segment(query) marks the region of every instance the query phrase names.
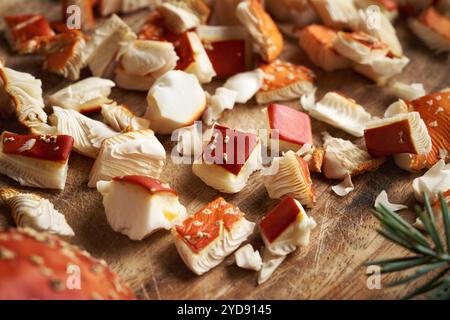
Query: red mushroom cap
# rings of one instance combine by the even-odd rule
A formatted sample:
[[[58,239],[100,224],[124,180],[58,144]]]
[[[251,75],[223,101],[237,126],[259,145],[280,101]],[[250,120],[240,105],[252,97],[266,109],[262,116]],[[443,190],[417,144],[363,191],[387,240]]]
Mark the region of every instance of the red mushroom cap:
[[[151,194],[163,192],[174,193],[172,194],[177,195],[177,192],[168,185],[162,181],[158,179],[146,176],[128,175],[129,176],[115,177],[113,179],[114,181],[125,182],[134,184],[143,188]]]
[[[0,300],[19,300],[63,300],[116,299],[127,300],[135,298],[134,294],[126,284],[113,272],[109,268],[104,261],[100,261],[91,257],[87,252],[67,243],[59,238],[45,233],[39,233],[30,229],[10,229],[6,231],[0,231]]]

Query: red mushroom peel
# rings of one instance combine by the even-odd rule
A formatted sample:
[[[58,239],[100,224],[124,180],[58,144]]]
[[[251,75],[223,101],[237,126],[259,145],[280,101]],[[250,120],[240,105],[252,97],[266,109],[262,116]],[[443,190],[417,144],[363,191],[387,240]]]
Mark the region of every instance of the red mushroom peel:
[[[55,34],[45,17],[38,15],[19,15],[17,16],[6,16],[4,17],[7,27],[7,31],[6,36],[12,47],[21,54],[32,53],[37,52],[41,47],[44,44]]]
[[[128,300],[136,298],[130,288],[113,272],[109,269],[105,262],[94,259],[86,251],[82,251],[76,247],[65,242],[58,237],[36,232],[30,229],[11,229],[7,231],[0,231],[0,299],[17,300],[80,300],[103,299],[108,300],[115,299]]]
[[[207,184],[212,187],[223,192],[230,193],[234,193],[238,192],[244,188],[250,175],[260,167],[260,151],[261,146],[259,138],[256,134],[232,129],[216,124],[213,130],[213,134],[211,140],[206,146],[201,158],[195,161],[193,165],[193,172]]]
[[[271,138],[278,135],[279,145],[280,152],[285,152],[290,150],[295,151],[299,150],[306,143],[313,145],[311,122],[309,116],[304,113],[287,106],[278,104],[270,104],[267,110],[268,112],[268,128],[271,132]]]
[[[238,208],[227,202],[223,198],[219,197],[174,228],[172,232],[174,236],[177,249],[181,257],[188,267],[195,273],[200,275],[208,271],[218,265],[242,243],[253,231],[255,224],[245,219],[244,214]]]
[[[134,184],[142,188],[152,195],[156,193],[170,193],[177,196],[179,194],[167,184],[160,180],[152,177],[131,175],[127,175],[129,176],[115,177],[113,179],[114,181]]]
[[[370,155],[375,158],[388,156],[397,154],[406,153],[425,155],[431,151],[432,145],[431,140],[424,122],[421,118],[419,112],[410,112],[410,113],[398,115],[388,118],[372,120],[368,124],[364,132],[364,135],[367,149]]]

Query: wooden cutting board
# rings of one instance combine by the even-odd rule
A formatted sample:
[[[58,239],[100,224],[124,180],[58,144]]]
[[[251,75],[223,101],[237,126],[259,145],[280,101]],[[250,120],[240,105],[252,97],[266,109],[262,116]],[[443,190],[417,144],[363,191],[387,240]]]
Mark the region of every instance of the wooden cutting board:
[[[84,248],[96,257],[104,259],[128,282],[139,298],[148,299],[392,299],[401,297],[408,288],[369,290],[366,285],[366,268],[362,265],[369,259],[404,256],[405,252],[381,238],[375,231],[379,224],[369,213],[376,196],[384,189],[395,203],[414,204],[411,182],[418,175],[401,171],[390,160],[377,171],[354,178],[355,190],[344,198],[337,197],[330,188],[338,181],[331,181],[318,174],[312,174],[318,200],[317,206],[308,212],[318,223],[317,229],[313,230],[310,245],[289,256],[267,283],[258,286],[256,282],[257,274],[223,263],[200,278],[189,271],[178,255],[169,232],[160,232],[143,241],[135,242],[112,230],[107,224],[100,194],[95,190],[87,188],[87,179],[93,161],[73,153],[70,159],[69,176],[65,190],[61,192],[23,188],[10,179],[0,176],[0,186],[7,185],[48,197],[66,217],[77,235],[70,241]],[[224,195],[207,186],[193,174],[189,165],[175,165],[168,159],[161,178],[179,191],[181,200],[191,214],[217,197],[222,196],[245,212],[249,220],[257,222],[279,202],[268,198],[260,174],[254,174],[245,189],[236,195]],[[288,40],[282,58],[288,61],[310,67],[317,73],[318,98],[330,90],[337,90],[353,98],[375,116],[382,116],[387,106],[396,99],[384,88],[377,86],[350,70],[326,73],[313,66],[295,42]],[[397,22],[396,27],[404,49],[411,62],[397,79],[407,83],[422,82],[428,91],[439,90],[450,84],[450,66],[446,55],[435,55],[413,36],[404,22]],[[0,55],[7,58],[7,66],[17,70],[30,73],[42,80],[45,97],[67,85],[69,81],[41,70],[42,62],[38,56],[19,56],[11,52],[4,38],[0,38]],[[246,105],[238,105],[220,120],[223,124],[244,129],[262,128],[264,120],[262,110],[266,105],[258,106],[253,100]],[[60,10],[57,1],[22,1],[1,0],[0,15],[12,12],[46,14],[49,19],[58,19]],[[119,102],[128,104],[140,115],[146,108],[146,94],[114,88],[112,97]],[[315,143],[321,143],[321,131],[327,131],[335,136],[362,143],[361,139],[355,139],[340,131],[313,119],[312,124]],[[147,11],[140,12],[123,17],[135,30],[144,22]],[[260,249],[262,242],[256,230],[249,242],[256,248]],[[168,152],[174,145],[167,136],[158,136]],[[0,122],[0,129],[15,127],[12,119]],[[0,220],[10,215],[5,208],[0,208]],[[286,104],[301,110],[298,100]],[[216,82],[205,87],[210,91],[221,83]],[[383,276],[382,285],[393,279],[389,276]],[[414,217],[406,212],[407,217],[412,221]]]

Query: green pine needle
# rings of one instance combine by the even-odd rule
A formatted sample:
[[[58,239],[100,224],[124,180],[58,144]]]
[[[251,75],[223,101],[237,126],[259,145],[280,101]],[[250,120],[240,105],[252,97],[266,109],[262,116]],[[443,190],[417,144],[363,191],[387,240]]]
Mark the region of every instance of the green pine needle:
[[[434,213],[426,193],[422,194],[425,206],[425,210],[418,208],[416,211],[426,230],[430,239],[427,239],[424,235],[405,220],[401,216],[381,205],[375,209],[371,210],[372,214],[380,221],[382,228],[377,232],[388,240],[402,247],[415,254],[414,256],[371,261],[367,261],[366,265],[376,265],[380,266],[382,274],[415,269],[414,272],[388,284],[389,288],[414,282],[425,276],[434,275],[402,298],[406,299],[410,299],[424,294],[427,298],[434,299],[450,299],[450,221],[449,210],[445,199],[442,193],[439,193],[439,199],[443,218],[443,222],[445,233],[445,239],[440,238]]]

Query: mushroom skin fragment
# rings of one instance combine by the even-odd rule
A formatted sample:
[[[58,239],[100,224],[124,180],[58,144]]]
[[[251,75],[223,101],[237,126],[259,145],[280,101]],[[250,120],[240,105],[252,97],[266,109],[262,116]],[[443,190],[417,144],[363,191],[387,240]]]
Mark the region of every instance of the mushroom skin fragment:
[[[390,91],[395,95],[401,99],[408,100],[413,100],[417,99],[426,95],[426,93],[424,87],[422,83],[413,83],[409,85],[401,82],[394,82],[390,87]]]
[[[218,124],[216,124],[213,129],[212,137],[208,144],[206,145],[200,158],[195,159],[192,167],[193,173],[209,186],[224,193],[236,193],[242,190],[246,185],[248,180],[252,173],[261,168],[261,143],[259,138],[256,134],[228,128]]]
[[[68,86],[54,93],[48,97],[48,102],[53,105],[66,109],[70,109],[85,114],[93,113],[101,110],[101,105],[110,101],[109,96],[113,87],[116,86],[114,82],[110,80],[96,77],[89,77]]]
[[[170,134],[175,130],[192,124],[201,117],[206,107],[206,95],[197,79],[194,75],[178,70],[173,70],[166,73],[157,80],[150,89],[147,96],[148,109],[143,117],[150,120],[150,126],[156,133],[163,134]],[[184,107],[180,109],[180,104]]]
[[[136,116],[130,109],[127,105],[120,105],[115,102],[104,104],[101,105],[101,112],[104,122],[116,131],[120,132],[137,131],[141,130],[148,129],[150,125],[150,121],[146,119]]]
[[[397,115],[388,118],[372,120],[368,123],[364,132],[364,136],[368,152],[374,157],[383,157],[397,154],[406,153],[425,155],[431,151],[432,147],[432,143],[426,126],[424,122],[421,118],[419,112],[408,112],[410,113]]]
[[[11,188],[0,188],[0,200],[8,206],[16,223],[17,227],[21,228],[25,228],[29,227],[38,231],[47,232],[51,234],[56,234],[62,236],[74,236],[74,233],[72,229],[68,224],[63,214],[57,211],[49,200],[45,199],[33,194],[21,193]]]
[[[75,141],[71,136],[63,135],[48,136],[42,135],[20,135],[4,131],[0,137],[0,173],[4,174],[20,183],[21,185],[40,188],[55,189],[63,190],[66,182],[68,167],[68,159]]]
[[[234,251],[252,234],[255,224],[245,219],[244,213],[235,206],[225,201],[223,198],[219,197],[172,229],[172,233],[178,253],[189,269],[197,275],[202,275],[218,265],[229,255]]]
[[[261,220],[259,227],[261,236],[267,249],[274,255],[283,256],[293,252],[300,246],[307,246],[309,243],[310,233],[317,225],[314,219],[308,216],[299,202],[288,195],[272,210]]]
[[[413,180],[412,186],[414,191],[414,195],[417,200],[423,202],[422,192],[426,193],[431,203],[438,201],[438,193],[441,192],[445,195],[450,195],[450,164],[445,164],[445,160],[439,160],[436,164],[431,167],[424,175]]]
[[[283,37],[277,26],[268,13],[264,9],[261,3],[257,0],[247,0],[239,3],[236,8],[236,16],[241,23],[248,31],[258,47],[258,51],[262,59],[266,62],[270,62],[276,59],[282,52],[284,44]]]
[[[97,189],[103,196],[103,202],[108,222],[114,231],[119,232],[127,236],[132,240],[141,240],[149,236],[153,233],[161,229],[169,230],[175,225],[186,217],[186,208],[179,203],[177,192],[165,183],[155,178],[145,176],[129,175],[131,176],[114,177],[111,182],[101,181],[97,182]]]
[[[129,299],[135,299],[134,294],[122,279],[110,269],[104,261],[93,258],[89,253],[64,241],[59,237],[43,232],[37,232],[29,228],[19,229],[12,228],[5,231],[0,231],[0,256],[4,257],[0,259],[0,299],[5,300],[60,300]],[[67,279],[68,269],[70,265],[79,267],[79,274],[82,275],[79,289],[70,288],[66,282],[60,279]]]
[[[303,205],[311,209],[317,202],[307,162],[301,157],[292,151],[288,151],[281,157],[275,158],[273,164],[278,170],[272,174],[268,174],[264,176],[264,183],[270,198],[280,199],[287,195],[288,195],[296,199]]]
[[[110,181],[113,177],[132,175],[148,176],[156,178],[160,177],[166,156],[164,148],[155,136],[152,130],[148,129],[146,130],[135,131],[124,133],[107,139],[103,142],[98,156],[91,171],[88,186],[92,188],[96,187],[98,181]]]

